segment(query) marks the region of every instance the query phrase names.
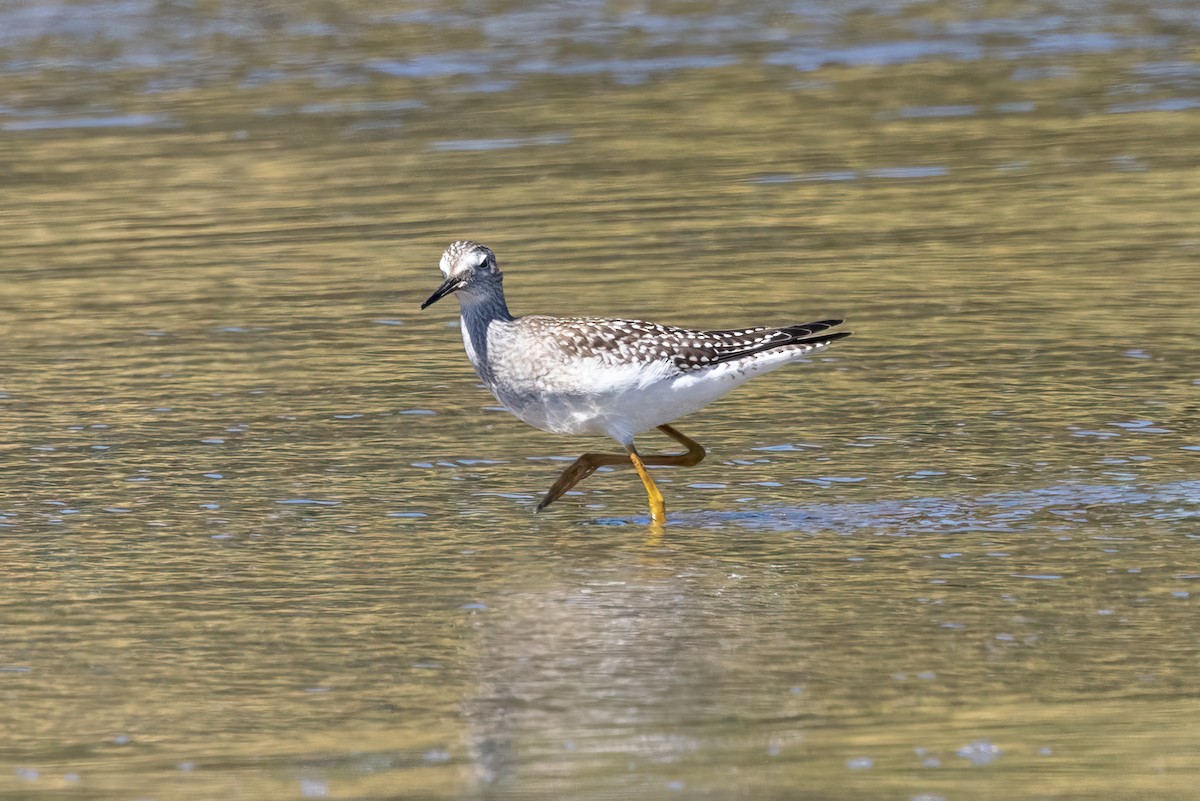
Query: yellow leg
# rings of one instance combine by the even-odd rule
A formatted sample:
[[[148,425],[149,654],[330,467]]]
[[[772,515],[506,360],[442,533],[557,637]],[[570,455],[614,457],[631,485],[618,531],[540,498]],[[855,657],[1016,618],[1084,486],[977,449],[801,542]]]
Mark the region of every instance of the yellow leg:
[[[626,456],[616,454],[586,453],[581,456],[567,468],[563,472],[537,507],[536,511],[540,512],[585,478],[590,475],[600,466],[620,466],[628,463]]]
[[[665,522],[665,504],[661,493],[649,475],[646,466],[694,466],[705,458],[705,450],[700,444],[668,425],[662,425],[657,428],[666,435],[687,448],[686,452],[678,454],[667,454],[642,457],[631,445],[627,447],[628,455],[584,453],[564,471],[539,504],[536,511],[540,512],[601,466],[619,466],[632,463],[642,480],[649,497],[652,524],[661,525]]]
[[[666,513],[664,499],[650,475],[643,461],[631,443],[627,448],[631,462],[638,473],[646,489],[648,496],[652,525],[660,526],[666,523]]]
[[[694,466],[704,459],[706,453],[704,448],[698,443],[671,426],[663,424],[657,427],[661,432],[683,445],[688,449],[686,453],[650,457],[644,460],[646,464],[684,466]]]

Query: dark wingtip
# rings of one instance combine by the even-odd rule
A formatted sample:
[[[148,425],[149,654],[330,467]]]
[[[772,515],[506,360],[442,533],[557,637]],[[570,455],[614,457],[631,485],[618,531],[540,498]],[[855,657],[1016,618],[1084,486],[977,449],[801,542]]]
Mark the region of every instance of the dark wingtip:
[[[786,331],[796,336],[806,336],[820,333],[843,323],[843,319],[830,319],[789,326],[787,326],[780,330]],[[838,335],[843,336],[848,335],[848,333]]]
[[[791,344],[810,345],[816,347],[824,346],[834,341],[850,336],[852,332],[846,331],[839,331],[826,334],[821,334],[813,336],[809,336],[796,340]]]

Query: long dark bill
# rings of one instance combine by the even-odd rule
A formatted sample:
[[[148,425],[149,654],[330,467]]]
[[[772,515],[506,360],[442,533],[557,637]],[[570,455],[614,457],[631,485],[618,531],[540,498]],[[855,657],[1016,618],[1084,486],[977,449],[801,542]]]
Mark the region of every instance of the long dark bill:
[[[460,279],[456,277],[451,277],[446,279],[440,287],[419,307],[423,310],[433,304],[447,295],[452,293],[461,287],[462,283]]]

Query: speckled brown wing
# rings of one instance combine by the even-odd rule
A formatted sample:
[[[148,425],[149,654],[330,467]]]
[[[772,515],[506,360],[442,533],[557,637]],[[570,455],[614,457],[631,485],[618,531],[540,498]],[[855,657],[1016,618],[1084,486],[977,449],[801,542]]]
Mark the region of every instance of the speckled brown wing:
[[[668,362],[681,372],[693,371],[781,347],[798,346],[817,347],[845,336],[850,332],[819,333],[843,322],[839,320],[826,320],[779,328],[765,327],[725,330],[695,330],[640,321],[598,318],[579,318],[567,320],[536,316],[522,318],[531,332],[544,327],[546,334],[553,335],[557,348],[570,357],[594,357],[606,362],[629,364],[634,363]]]
[[[700,369],[715,364],[733,361],[778,348],[796,346],[814,348],[850,335],[850,332],[835,332],[823,335],[819,333],[843,323],[839,318],[777,328],[764,327],[696,332],[701,335],[703,344],[694,347],[688,346],[675,357],[681,369],[690,370]]]

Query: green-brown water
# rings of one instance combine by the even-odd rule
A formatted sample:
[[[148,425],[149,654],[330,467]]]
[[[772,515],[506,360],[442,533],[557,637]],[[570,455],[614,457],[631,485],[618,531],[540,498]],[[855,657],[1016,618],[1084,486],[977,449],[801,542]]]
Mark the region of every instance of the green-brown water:
[[[0,711],[0,798],[996,799],[1192,799],[1200,774],[1200,423],[1200,19],[1192,5],[960,4],[764,4],[738,12],[716,4],[489,6],[480,11],[409,3],[73,3],[45,1],[0,9]],[[657,473],[672,521],[660,538],[647,533],[644,492],[631,470],[597,474],[541,516],[531,510],[568,458],[614,444],[536,433],[494,406],[464,358],[451,302],[418,313],[446,243],[469,236],[497,250],[515,313],[609,314],[712,328],[846,316],[855,334],[810,363],[764,377],[678,425],[710,450],[700,467]]]

